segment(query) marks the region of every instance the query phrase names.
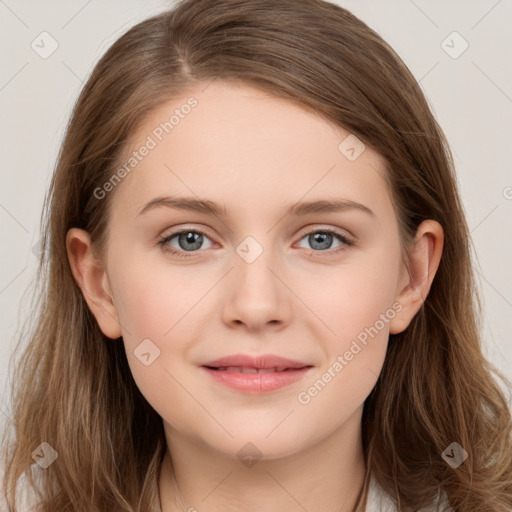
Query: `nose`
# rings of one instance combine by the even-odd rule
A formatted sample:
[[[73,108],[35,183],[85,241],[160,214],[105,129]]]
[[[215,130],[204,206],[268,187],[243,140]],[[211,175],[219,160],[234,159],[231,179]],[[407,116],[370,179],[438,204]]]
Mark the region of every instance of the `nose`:
[[[244,328],[252,333],[267,328],[277,331],[282,329],[290,323],[292,311],[292,298],[293,294],[287,284],[282,265],[279,265],[275,252],[264,247],[259,255],[253,260],[255,246],[241,244],[233,258],[234,267],[225,280],[223,294],[223,321],[231,327]],[[253,251],[252,257],[245,256]],[[248,252],[243,251],[249,247]]]

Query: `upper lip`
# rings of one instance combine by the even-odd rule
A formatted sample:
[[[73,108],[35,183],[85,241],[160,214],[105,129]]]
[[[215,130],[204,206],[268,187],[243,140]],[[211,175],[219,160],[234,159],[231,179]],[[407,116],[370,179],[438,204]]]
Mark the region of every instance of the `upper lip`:
[[[200,366],[215,367],[231,367],[254,368],[262,369],[277,368],[302,368],[306,366],[312,366],[307,363],[282,357],[271,354],[267,354],[254,356],[243,354],[233,354],[235,355],[226,356],[203,364]]]

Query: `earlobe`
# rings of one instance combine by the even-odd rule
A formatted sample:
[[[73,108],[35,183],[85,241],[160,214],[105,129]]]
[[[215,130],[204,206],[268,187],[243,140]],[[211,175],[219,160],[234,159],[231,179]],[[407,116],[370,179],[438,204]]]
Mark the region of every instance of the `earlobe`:
[[[402,278],[398,284],[397,295],[397,300],[401,305],[401,310],[390,323],[390,334],[397,334],[404,331],[408,326],[425,301],[429,292],[441,259],[444,237],[442,226],[435,220],[426,220],[421,223],[416,234],[414,243],[409,250],[409,269],[402,268]]]
[[[83,229],[73,228],[68,231],[66,238],[66,248],[71,269],[75,280],[80,288],[85,299],[91,311],[95,317],[102,332],[109,338],[116,339],[122,335],[118,314],[113,301],[112,292],[105,269],[93,252],[89,233]]]

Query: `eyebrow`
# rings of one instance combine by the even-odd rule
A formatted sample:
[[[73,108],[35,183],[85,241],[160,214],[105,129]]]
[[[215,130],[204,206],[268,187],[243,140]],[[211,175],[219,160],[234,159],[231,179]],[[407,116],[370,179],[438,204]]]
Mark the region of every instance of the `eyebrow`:
[[[209,200],[190,197],[173,197],[167,196],[154,198],[145,205],[137,215],[138,216],[160,207],[165,207],[175,209],[198,212],[226,218],[228,215],[228,211],[224,205],[220,205]],[[351,210],[358,210],[375,217],[375,213],[368,207],[360,203],[349,200],[339,199],[341,200],[321,200],[305,202],[298,202],[289,206],[285,212],[285,215],[289,215],[302,216],[314,213],[320,213],[337,212]]]

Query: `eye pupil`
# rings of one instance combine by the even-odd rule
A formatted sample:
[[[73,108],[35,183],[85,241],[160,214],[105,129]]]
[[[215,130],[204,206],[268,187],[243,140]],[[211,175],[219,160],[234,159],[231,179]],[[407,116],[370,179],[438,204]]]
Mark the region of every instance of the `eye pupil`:
[[[313,235],[310,235],[310,240],[309,241],[312,247],[317,249],[323,250],[324,249],[328,249],[332,242],[333,235],[329,233],[318,232]],[[316,248],[315,244],[317,245]]]
[[[180,248],[187,251],[199,249],[202,244],[202,239],[203,235],[199,233],[190,231],[188,232],[184,232],[179,235],[179,242]],[[188,246],[188,248],[186,244],[192,244],[192,247]]]

